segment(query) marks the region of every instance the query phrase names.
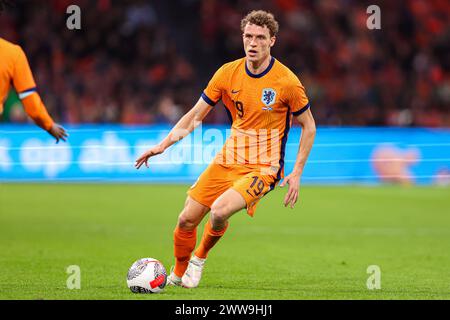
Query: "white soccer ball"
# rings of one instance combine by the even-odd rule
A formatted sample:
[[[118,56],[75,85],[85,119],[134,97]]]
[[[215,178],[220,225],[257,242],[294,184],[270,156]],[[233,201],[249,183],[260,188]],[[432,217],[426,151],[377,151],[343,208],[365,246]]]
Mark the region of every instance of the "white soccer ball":
[[[166,285],[167,279],[167,274],[165,269],[162,263],[156,259],[152,258],[143,258],[133,263],[128,272],[127,277],[127,284],[130,289],[133,293],[158,293],[162,291]]]

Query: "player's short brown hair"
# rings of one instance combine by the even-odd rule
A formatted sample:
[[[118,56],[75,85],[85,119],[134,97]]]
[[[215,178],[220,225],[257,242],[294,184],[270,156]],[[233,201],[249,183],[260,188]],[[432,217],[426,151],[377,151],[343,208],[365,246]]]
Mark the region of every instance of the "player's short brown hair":
[[[272,13],[261,10],[254,10],[249,13],[242,19],[241,24],[241,29],[243,33],[245,28],[248,23],[263,27],[266,26],[269,30],[271,37],[276,36],[279,30],[279,25]]]

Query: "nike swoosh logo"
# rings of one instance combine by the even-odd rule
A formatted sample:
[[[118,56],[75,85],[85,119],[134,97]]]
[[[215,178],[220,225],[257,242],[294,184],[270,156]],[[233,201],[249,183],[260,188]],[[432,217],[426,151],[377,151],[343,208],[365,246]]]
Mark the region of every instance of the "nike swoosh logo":
[[[236,94],[240,92],[242,90],[232,90],[232,94]]]

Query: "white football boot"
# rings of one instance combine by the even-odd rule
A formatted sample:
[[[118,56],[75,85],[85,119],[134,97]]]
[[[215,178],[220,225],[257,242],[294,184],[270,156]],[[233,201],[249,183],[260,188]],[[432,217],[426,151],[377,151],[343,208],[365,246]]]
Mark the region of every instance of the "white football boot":
[[[174,267],[172,266],[170,271],[170,275],[167,278],[167,286],[182,286],[182,281],[180,277],[176,276],[174,272],[173,271]]]
[[[185,273],[182,278],[182,286],[186,287],[187,288],[195,288],[198,286],[201,279],[202,273],[206,259],[197,258],[194,254],[193,257],[190,259],[188,267]]]

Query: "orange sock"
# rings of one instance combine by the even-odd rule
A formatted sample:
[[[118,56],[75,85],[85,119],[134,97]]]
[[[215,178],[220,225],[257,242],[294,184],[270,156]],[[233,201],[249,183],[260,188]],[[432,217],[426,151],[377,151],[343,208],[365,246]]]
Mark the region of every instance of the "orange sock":
[[[174,254],[176,259],[174,271],[175,275],[179,277],[182,277],[186,270],[191,256],[191,254],[195,247],[197,238],[196,235],[196,228],[191,231],[183,230],[177,227],[174,231]]]
[[[228,221],[226,227],[222,230],[221,231],[217,231],[213,230],[211,224],[210,220],[208,220],[208,221],[205,225],[205,227],[201,242],[199,246],[195,252],[195,256],[202,259],[206,259],[207,255],[210,250],[219,240],[223,235],[227,229],[228,227]]]

